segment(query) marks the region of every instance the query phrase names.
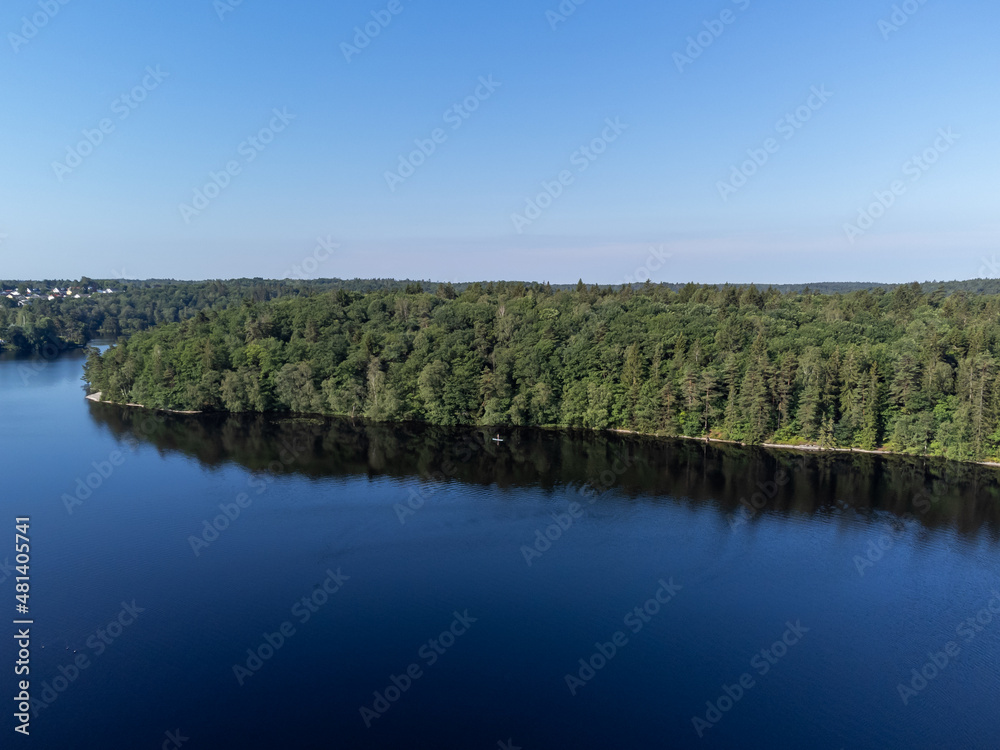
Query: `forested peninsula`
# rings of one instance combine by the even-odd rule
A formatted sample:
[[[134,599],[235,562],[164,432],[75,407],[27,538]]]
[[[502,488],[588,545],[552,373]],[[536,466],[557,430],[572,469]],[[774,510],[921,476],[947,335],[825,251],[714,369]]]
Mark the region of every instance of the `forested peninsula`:
[[[91,352],[84,379],[107,400],[175,410],[309,413],[357,417],[375,421],[421,421],[435,424],[520,425],[631,430],[649,434],[893,451],[981,461],[1000,457],[1000,295],[926,289],[917,284],[830,294],[738,287],[645,285],[642,289],[500,283],[468,284],[460,291],[446,284],[429,294],[418,284],[366,292],[345,290],[202,309],[188,319],[139,332],[101,355]]]

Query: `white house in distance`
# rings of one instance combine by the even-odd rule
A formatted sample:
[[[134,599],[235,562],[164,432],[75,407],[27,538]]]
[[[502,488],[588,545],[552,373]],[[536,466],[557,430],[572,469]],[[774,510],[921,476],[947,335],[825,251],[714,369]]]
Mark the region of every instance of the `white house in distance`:
[[[40,288],[26,288],[24,294],[16,289],[0,289],[0,297],[16,301],[19,306],[24,306],[35,300],[44,300],[53,301],[61,299],[78,299],[90,297],[94,294],[113,294],[117,292],[111,288],[97,289],[91,293],[87,293],[87,288],[68,286],[64,288],[55,287],[48,291],[44,291]]]

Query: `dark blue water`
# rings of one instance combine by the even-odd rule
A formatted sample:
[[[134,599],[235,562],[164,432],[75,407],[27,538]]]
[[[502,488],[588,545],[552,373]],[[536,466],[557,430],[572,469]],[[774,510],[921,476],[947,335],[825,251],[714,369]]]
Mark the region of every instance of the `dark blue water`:
[[[1000,489],[994,469],[911,459],[864,456],[814,456],[613,436],[511,430],[498,445],[479,432],[313,420],[167,417],[86,402],[79,382],[83,358],[69,354],[52,363],[0,359],[0,441],[2,500],[0,561],[13,558],[13,519],[31,516],[31,689],[36,708],[27,739],[13,733],[14,654],[9,633],[0,652],[8,709],[2,747],[71,748],[777,748],[995,748],[1000,746],[1000,613],[1000,519]],[[13,632],[14,585],[10,577],[0,583],[6,631]]]

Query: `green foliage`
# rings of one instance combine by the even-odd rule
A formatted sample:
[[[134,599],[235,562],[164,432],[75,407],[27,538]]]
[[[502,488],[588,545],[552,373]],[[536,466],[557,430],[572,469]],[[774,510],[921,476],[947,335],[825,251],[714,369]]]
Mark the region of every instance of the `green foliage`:
[[[366,292],[382,289],[420,289],[419,283],[389,280],[353,280],[325,279],[310,281],[243,279],[224,281],[179,282],[170,280],[128,281],[94,281],[84,276],[79,283],[56,280],[21,283],[0,281],[0,288],[16,288],[24,293],[29,286],[34,289],[85,285],[103,289],[113,287],[114,294],[96,294],[78,299],[34,300],[21,308],[12,300],[0,297],[0,342],[0,349],[6,348],[23,354],[38,353],[51,357],[55,352],[84,346],[91,339],[117,339],[159,325],[191,319],[203,311],[220,311],[234,305],[251,304],[283,297],[303,296],[339,289]]]
[[[439,285],[432,293],[415,284],[360,291],[345,289],[210,307],[135,335],[87,363],[86,380],[115,400],[136,400],[148,406],[240,412],[286,411],[363,417],[372,421],[423,421],[437,424],[536,425],[633,430],[656,434],[874,449],[881,447],[967,459],[994,458],[1000,449],[1000,297],[922,290],[916,286],[828,294],[688,285],[676,291],[664,285],[614,290],[581,285],[565,288],[499,282],[461,286]]]

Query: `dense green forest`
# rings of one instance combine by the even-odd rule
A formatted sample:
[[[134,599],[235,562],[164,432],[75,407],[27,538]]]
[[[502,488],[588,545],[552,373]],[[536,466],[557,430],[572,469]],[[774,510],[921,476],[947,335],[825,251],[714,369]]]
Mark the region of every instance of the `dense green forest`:
[[[283,411],[355,416],[375,421],[417,420],[438,424],[573,426],[736,440],[876,448],[977,460],[1000,456],[1000,296],[925,290],[918,284],[826,295],[750,287],[662,286],[556,289],[544,284],[468,284],[462,292],[442,284],[433,295],[415,286],[364,293],[345,290],[200,310],[191,319],[138,333],[88,362],[85,374],[91,388],[111,400],[162,408],[250,412]]]
[[[21,307],[14,299],[0,298],[0,343],[0,347],[24,354],[39,353],[49,356],[69,348],[78,348],[95,338],[114,339],[141,331],[156,325],[187,320],[201,310],[221,310],[245,300],[264,301],[285,296],[309,295],[341,288],[364,292],[381,289],[404,288],[408,282],[378,279],[349,281],[333,279],[303,281],[250,279],[193,282],[166,280],[126,281],[92,280],[86,277],[78,282],[59,280],[29,281],[0,281],[0,288],[11,289],[67,287],[73,285],[115,289],[114,294],[97,294],[79,299],[34,300]]]
[[[0,289],[67,287],[71,285],[96,288],[114,288],[115,294],[97,294],[79,299],[36,300],[19,307],[16,300],[0,297],[0,350],[7,349],[23,354],[37,353],[52,356],[69,348],[80,348],[92,339],[117,339],[162,324],[189,320],[201,310],[219,311],[248,300],[258,302],[285,297],[304,296],[338,290],[361,292],[433,289],[438,285],[431,282],[385,279],[353,279],[279,280],[247,279],[199,281],[153,280],[96,280],[85,277],[78,281],[56,280],[0,280]],[[861,290],[891,291],[897,285],[856,282],[828,282],[809,285],[792,284],[767,287],[781,293],[801,293],[844,294]],[[922,291],[943,293],[1000,294],[1000,279],[977,279],[968,281],[928,282],[921,285]],[[659,288],[677,292],[685,288],[684,284],[660,284]],[[576,285],[546,285],[552,291],[571,291]],[[451,289],[461,294],[472,285],[455,283]],[[619,286],[599,286],[602,294],[617,290]],[[523,282],[506,282],[512,285],[532,286]],[[632,288],[637,291],[642,285],[634,284]]]
[[[117,339],[165,323],[178,323],[192,318],[201,310],[223,310],[232,305],[249,301],[260,302],[285,297],[307,296],[341,289],[354,292],[399,291],[436,287],[433,282],[387,279],[320,279],[300,281],[290,280],[238,279],[223,281],[176,281],[172,279],[152,279],[140,281],[97,280],[85,277],[76,282],[60,279],[0,281],[0,289],[67,287],[73,285],[96,288],[114,288],[115,294],[98,294],[80,299],[33,300],[29,305],[19,307],[16,300],[0,297],[0,350],[7,349],[23,354],[42,354],[51,357],[66,349],[83,347],[91,339]],[[829,282],[810,285],[796,284],[777,285],[767,288],[781,293],[808,292],[827,294],[842,294],[862,290],[890,291],[898,285],[857,282]],[[922,291],[939,293],[1000,294],[1000,279],[974,279],[969,281],[927,282],[920,286]],[[686,287],[682,284],[660,284],[658,288],[678,292]],[[576,285],[546,285],[552,291],[571,291]],[[472,285],[455,283],[451,288],[461,294]],[[608,293],[620,287],[600,286],[601,293]],[[525,282],[507,282],[531,288]],[[637,291],[641,285],[633,283],[632,288]]]

